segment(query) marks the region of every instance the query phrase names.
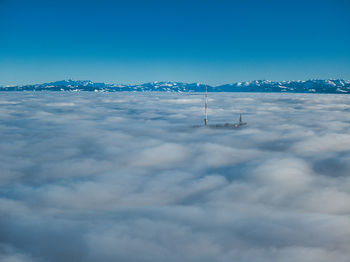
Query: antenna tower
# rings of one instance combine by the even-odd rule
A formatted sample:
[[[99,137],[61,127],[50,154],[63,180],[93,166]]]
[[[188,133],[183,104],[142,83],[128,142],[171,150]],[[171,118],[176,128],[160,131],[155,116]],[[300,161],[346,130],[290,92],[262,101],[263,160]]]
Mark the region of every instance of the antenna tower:
[[[204,122],[206,126],[208,121],[207,116],[207,106],[208,102],[207,91],[207,85],[205,85],[205,115]]]

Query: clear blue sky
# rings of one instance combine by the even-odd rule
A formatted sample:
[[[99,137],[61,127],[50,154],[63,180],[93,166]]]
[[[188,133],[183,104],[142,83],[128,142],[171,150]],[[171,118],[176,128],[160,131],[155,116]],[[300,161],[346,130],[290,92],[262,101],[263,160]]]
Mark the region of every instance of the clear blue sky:
[[[319,78],[341,78],[350,79],[350,0],[344,0],[175,0],[127,0],[123,1],[99,0],[0,0],[0,84],[19,84],[45,82],[71,78],[120,83],[138,83],[159,80],[194,82],[202,82],[213,84],[260,79],[283,80]]]

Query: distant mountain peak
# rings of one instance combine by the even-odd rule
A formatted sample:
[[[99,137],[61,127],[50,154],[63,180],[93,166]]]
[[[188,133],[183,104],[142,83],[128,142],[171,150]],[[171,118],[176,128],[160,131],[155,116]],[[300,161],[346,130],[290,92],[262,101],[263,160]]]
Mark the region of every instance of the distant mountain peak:
[[[266,80],[257,80],[233,83],[216,86],[212,86],[198,83],[189,83],[166,81],[157,81],[135,85],[113,84],[93,82],[90,80],[75,80],[69,79],[67,80],[63,80],[41,84],[17,86],[6,86],[0,87],[0,91],[93,91],[108,92],[131,91],[138,91],[142,92],[147,91],[170,92],[203,92],[206,85],[209,92],[279,92],[302,93],[336,93],[345,94],[350,93],[350,81],[341,79],[333,79],[293,80],[276,81]]]

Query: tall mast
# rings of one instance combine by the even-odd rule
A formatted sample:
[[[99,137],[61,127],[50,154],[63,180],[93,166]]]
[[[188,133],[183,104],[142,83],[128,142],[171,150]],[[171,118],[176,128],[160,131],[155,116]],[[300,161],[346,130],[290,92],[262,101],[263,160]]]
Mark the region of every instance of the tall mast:
[[[207,92],[207,85],[205,85],[205,115],[204,122],[206,126],[208,121],[207,116],[207,105],[208,101]]]

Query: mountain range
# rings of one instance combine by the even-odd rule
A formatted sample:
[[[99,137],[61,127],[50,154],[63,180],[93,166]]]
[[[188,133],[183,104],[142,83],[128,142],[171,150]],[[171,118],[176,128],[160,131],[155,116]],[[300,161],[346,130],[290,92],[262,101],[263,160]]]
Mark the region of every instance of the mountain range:
[[[300,80],[294,81],[278,81],[260,80],[213,86],[196,83],[168,82],[160,82],[156,81],[137,85],[112,84],[104,83],[98,83],[87,80],[65,80],[40,84],[12,86],[0,86],[0,91],[84,91],[107,92],[133,91],[137,92],[148,91],[173,92],[204,92],[207,85],[208,92],[278,92],[301,93],[329,93],[350,94],[350,80],[334,79],[329,79],[327,80],[308,80],[304,81]]]

